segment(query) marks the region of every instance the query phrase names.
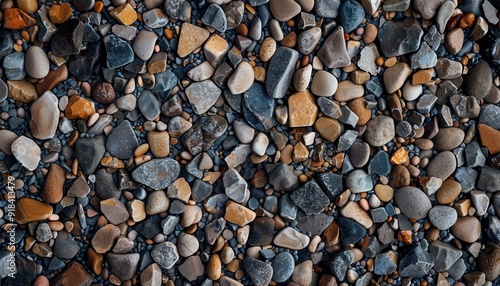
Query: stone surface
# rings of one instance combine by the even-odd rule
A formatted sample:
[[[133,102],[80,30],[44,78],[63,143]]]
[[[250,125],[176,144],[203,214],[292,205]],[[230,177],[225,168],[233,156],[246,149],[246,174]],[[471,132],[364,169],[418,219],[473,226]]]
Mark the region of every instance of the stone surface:
[[[11,149],[12,153],[18,162],[29,171],[33,171],[37,169],[40,161],[41,149],[33,140],[28,138],[24,136],[20,136],[12,142]]]
[[[292,49],[285,47],[279,47],[276,51],[269,63],[268,69],[266,73],[266,80],[265,85],[267,93],[273,98],[282,98],[285,94],[292,81],[293,74],[295,70],[295,65],[297,60],[299,56],[298,52]]]
[[[185,57],[198,48],[203,45],[203,43],[209,38],[209,33],[206,29],[193,25],[189,23],[185,22],[181,28],[181,32],[178,45],[177,54],[181,57]],[[183,2],[189,5],[186,1],[171,0],[177,2]],[[171,1],[170,0],[165,2],[165,6],[166,4]],[[167,12],[168,15],[168,9]]]
[[[325,64],[328,68],[335,68],[348,66],[350,64],[350,60],[345,43],[344,36],[344,30],[342,26],[338,26],[332,33],[324,42],[317,54],[318,57],[324,65]]]
[[[395,193],[394,198],[396,203],[401,210],[401,212],[410,218],[419,219],[426,218],[427,214],[432,207],[429,198],[425,194],[425,193],[414,187],[408,186],[398,189]]]
[[[376,116],[375,118],[369,121],[366,125],[367,126],[366,131],[364,135],[365,139],[370,145],[378,147],[382,146],[390,142],[395,135],[394,121],[391,117],[385,116]]]
[[[221,91],[210,79],[205,81],[192,83],[186,90],[186,94],[193,110],[196,114],[202,114],[208,111],[213,105],[215,103],[221,92]]]
[[[106,150],[112,155],[120,159],[127,159],[132,156],[135,149],[139,144],[131,125],[128,121],[124,121],[116,127],[113,130],[106,140]]]
[[[471,68],[467,74],[464,79],[464,93],[470,96],[472,96],[479,100],[482,99],[488,95],[491,89],[492,75],[488,64],[485,60],[480,60],[476,65]]]
[[[157,190],[167,188],[172,182],[176,180],[179,175],[180,171],[180,166],[178,162],[170,158],[166,158],[162,159],[154,159],[148,162],[141,165],[132,172],[132,178],[138,182]]]
[[[386,21],[380,28],[378,35],[382,53],[387,57],[391,57],[403,55],[412,52],[417,51],[419,47],[423,32],[418,21],[414,19],[408,18],[402,21]],[[399,39],[398,41],[394,41],[393,39]]]
[[[316,120],[318,112],[318,108],[312,95],[307,91],[304,91],[293,94],[288,100],[289,127],[303,127],[312,126]]]
[[[51,92],[47,91],[38,99],[31,105],[30,110],[31,116],[30,125],[30,129],[33,136],[38,139],[49,139],[53,137],[56,132],[59,119],[59,115],[58,100],[56,96]]]

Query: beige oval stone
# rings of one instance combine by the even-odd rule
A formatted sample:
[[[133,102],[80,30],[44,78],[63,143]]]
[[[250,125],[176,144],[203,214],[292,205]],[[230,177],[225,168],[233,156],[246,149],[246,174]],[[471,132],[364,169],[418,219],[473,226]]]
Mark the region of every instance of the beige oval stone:
[[[147,133],[147,138],[149,145],[151,151],[155,157],[162,158],[168,156],[170,152],[170,137],[168,132],[164,131],[159,132],[155,131],[151,131]]]
[[[349,101],[363,96],[364,94],[364,87],[361,85],[356,84],[351,81],[347,80],[346,81],[342,81],[338,83],[338,86],[334,95],[334,99],[341,102]]]
[[[293,85],[296,91],[301,91],[305,90],[308,86],[311,79],[312,70],[312,66],[313,65],[309,64],[308,65],[296,71],[293,78]]]
[[[408,77],[411,73],[412,70],[408,64],[403,62],[399,62],[384,71],[383,75],[383,79],[384,83],[387,93],[391,94],[395,92],[402,87]]]
[[[464,217],[458,217],[456,224],[451,227],[451,231],[453,235],[467,243],[473,243],[477,241],[481,235],[481,224],[479,220],[475,217],[469,216]]]
[[[270,0],[269,4],[271,12],[273,15],[278,21],[285,22],[291,19],[295,16],[300,13],[301,9],[301,7],[296,1],[290,0]]]
[[[271,37],[266,37],[262,42],[259,52],[259,56],[262,61],[265,62],[269,61],[272,56],[273,56],[276,50],[276,41]]]
[[[311,92],[318,96],[324,96],[328,97],[334,95],[338,88],[338,82],[337,78],[327,71],[321,70],[322,71],[317,71],[314,75],[312,79],[311,88]]]
[[[242,61],[231,75],[227,83],[227,85],[232,94],[240,94],[246,92],[250,88],[254,81],[254,71],[251,65],[247,62]]]
[[[212,254],[207,264],[207,275],[213,280],[217,280],[221,277],[222,273],[222,269],[221,260],[219,254]]]
[[[384,202],[390,202],[392,199],[394,195],[394,189],[391,187],[387,185],[380,184],[376,184],[374,188],[375,193],[380,200]]]

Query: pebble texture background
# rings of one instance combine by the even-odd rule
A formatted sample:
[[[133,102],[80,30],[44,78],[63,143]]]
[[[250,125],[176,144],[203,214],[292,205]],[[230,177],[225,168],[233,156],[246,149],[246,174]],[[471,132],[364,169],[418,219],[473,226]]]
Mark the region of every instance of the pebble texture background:
[[[0,285],[171,285],[288,285],[292,286],[371,285],[500,285],[500,45],[499,2],[495,0],[78,0],[67,1],[1,0],[0,5],[0,199]],[[9,276],[11,252],[15,257],[16,274]]]

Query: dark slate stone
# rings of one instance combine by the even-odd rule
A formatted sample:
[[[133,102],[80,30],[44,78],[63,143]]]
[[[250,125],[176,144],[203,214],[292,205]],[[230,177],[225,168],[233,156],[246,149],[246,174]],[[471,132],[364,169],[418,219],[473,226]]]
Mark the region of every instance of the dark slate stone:
[[[467,269],[467,267],[463,258],[459,258],[447,271],[450,277],[457,281],[461,278],[462,278],[465,273],[465,272]]]
[[[233,67],[232,69],[227,62],[223,62],[215,71],[212,77],[212,80],[217,86],[222,88],[223,86],[226,82],[233,71]]]
[[[250,225],[250,232],[248,237],[247,244],[251,246],[263,246],[271,244],[274,236],[274,230],[275,222],[273,218],[269,217],[259,217],[254,220]]]
[[[182,202],[178,200],[173,200],[170,205],[169,210],[168,210],[170,214],[181,214],[185,211],[186,207],[186,205]]]
[[[350,219],[343,217],[338,217],[336,220],[340,227],[340,238],[343,245],[353,244],[358,242],[362,240],[366,233],[366,229],[360,224]]]
[[[98,196],[103,200],[111,198],[115,198],[119,199],[121,195],[121,191],[118,188],[113,178],[113,174],[108,173],[105,169],[99,169],[96,173],[96,178],[95,189]]]
[[[365,83],[365,85],[367,92],[372,94],[376,96],[376,97],[380,97],[384,91],[382,80],[380,77],[373,77]]]
[[[467,193],[474,189],[476,184],[476,180],[478,176],[478,172],[472,168],[466,167],[460,167],[455,171],[454,176],[456,179],[460,184],[462,188],[462,193]]]
[[[419,23],[415,18],[405,18],[405,20],[399,21],[388,21],[383,24],[379,30],[378,37],[382,53],[387,57],[393,57],[403,55],[418,50],[423,33]]]
[[[87,11],[93,8],[95,4],[95,0],[74,0],[73,3],[74,7],[79,11]]]
[[[384,151],[380,150],[370,161],[368,165],[368,173],[371,174],[376,174],[380,176],[384,176],[387,175],[391,172],[392,168],[392,164],[390,164],[389,159],[389,155]]]
[[[315,176],[316,181],[326,195],[333,201],[343,192],[344,188],[343,189],[342,179],[339,175],[331,173],[321,173]]]
[[[15,52],[13,53],[8,55],[4,58],[3,63],[4,73],[7,78],[7,80],[19,80],[23,79],[26,75],[25,66],[25,58],[24,53],[19,52]]]
[[[142,73],[146,71],[146,65],[144,61],[142,59],[138,58],[134,58],[134,60],[126,65],[124,66],[124,70],[131,73],[132,74]]]
[[[432,25],[427,32],[423,39],[432,49],[432,50],[437,51],[440,45],[443,38],[443,35],[439,33],[436,26],[434,25]]]
[[[321,235],[326,228],[333,222],[334,218],[333,216],[330,216],[324,213],[321,213],[317,215],[313,215],[297,218],[297,227],[304,233],[311,233],[311,236],[317,235]]]
[[[499,190],[500,190],[500,170],[487,166],[483,166],[481,170],[477,184],[477,188],[484,191],[489,192],[495,192]]]
[[[146,238],[150,239],[154,237],[154,236],[162,231],[161,224],[160,226],[161,220],[161,218],[157,215],[153,215],[155,216],[151,216],[135,225],[135,229],[140,233]]]
[[[220,6],[216,4],[211,4],[206,10],[201,20],[203,24],[210,26],[217,30],[217,31],[222,33],[226,31],[227,27],[227,23],[226,16],[224,12]]]
[[[193,183],[192,182],[191,191],[192,191],[191,198],[192,199],[197,202],[201,202],[207,198],[211,194],[213,190],[213,186],[209,183],[201,180],[199,179],[195,179]]]
[[[37,275],[37,266],[36,262],[28,260],[23,257],[19,255],[15,255],[15,267],[16,271],[15,272],[14,277],[10,276],[3,280],[2,281],[2,285],[11,286],[32,285],[32,282],[36,279]]]
[[[499,242],[500,244],[500,220],[498,217],[494,216],[489,216],[488,221],[488,223],[487,234],[491,241],[498,244]]]
[[[10,33],[9,30],[2,28],[0,28],[0,58],[10,53],[12,49],[13,45],[13,41]]]
[[[269,5],[261,5],[257,7],[257,14],[259,18],[260,18],[262,22],[262,26],[267,26],[268,21],[271,19],[272,15],[272,14],[268,6]],[[261,2],[267,1],[269,0],[255,0]],[[257,6],[252,6],[255,7]]]
[[[233,94],[227,89],[223,90],[224,98],[225,98],[228,105],[234,110],[239,113],[241,113],[242,109],[242,97],[244,97],[240,94]]]
[[[130,280],[136,273],[138,268],[140,257],[140,253],[128,253],[124,254],[108,253],[106,256],[106,260],[110,267],[111,272],[115,275],[122,280]]]
[[[291,220],[293,220],[297,217],[298,208],[291,200],[289,196],[289,194],[285,194],[284,196],[280,197],[279,204],[279,212],[281,217]]]
[[[144,116],[147,120],[152,121],[156,119],[159,115],[161,111],[161,107],[162,105],[160,101],[148,90],[144,90],[139,97],[137,102],[139,109]]]
[[[245,118],[249,125],[256,129],[260,131],[269,131],[277,122],[274,115],[274,111],[276,106],[276,103],[274,99],[268,96],[262,84],[255,82],[248,91],[246,91],[243,97],[243,114]]]
[[[489,94],[492,87],[492,74],[489,65],[487,61],[481,59],[478,63],[471,68],[465,76],[464,85],[463,89],[465,94],[474,97],[479,100],[484,98]]]
[[[344,250],[333,255],[332,259],[327,260],[326,265],[327,267],[339,281],[340,281],[344,280],[347,270],[350,266],[351,264],[354,260],[354,255],[352,251],[350,250]]]
[[[347,0],[340,5],[339,14],[339,20],[345,31],[345,33],[350,33],[362,22],[365,17],[365,11],[359,2],[352,0]],[[332,1],[334,6],[338,0],[336,1]],[[316,7],[316,12],[318,9]]]
[[[199,169],[198,167],[200,163],[202,154],[200,153],[194,158],[186,164],[185,168],[188,173],[199,179],[202,179],[204,171]]]
[[[156,190],[165,189],[173,182],[178,178],[180,171],[180,164],[175,160],[171,158],[164,158],[160,159],[154,159],[141,165],[135,169],[132,173],[132,178],[136,181],[149,187]]]
[[[329,205],[330,201],[327,196],[323,192],[315,180],[310,180],[305,184],[291,194],[290,197],[294,204],[295,204],[308,215],[316,215],[322,212]]]
[[[375,259],[374,266],[374,273],[377,275],[389,275],[394,272],[397,268],[397,253],[393,251],[388,251],[388,252],[377,255]]]
[[[192,155],[197,155],[203,151],[207,151],[210,149],[217,138],[224,134],[228,126],[227,122],[222,116],[216,115],[214,116],[208,116],[199,118],[192,127],[192,128],[185,133],[181,138],[181,142],[188,150]]]
[[[477,16],[482,16],[483,14],[482,4],[484,3],[484,0],[478,0],[476,1],[462,1],[458,6],[458,7],[464,14],[467,13],[472,13]],[[492,1],[490,2],[494,3],[497,1]]]
[[[64,230],[59,231],[53,247],[53,255],[61,259],[72,259],[80,250],[79,240],[75,240],[72,235]]]
[[[152,91],[158,98],[161,102],[165,102],[170,94],[172,89],[177,83],[177,77],[172,71],[168,70],[165,71],[160,73],[155,74],[155,86]]]
[[[59,27],[52,37],[51,46],[52,53],[56,56],[63,57],[79,53],[82,45],[84,31],[85,29],[83,24],[78,18],[74,18],[69,20]]]
[[[175,19],[183,21],[187,21],[190,17],[191,13],[191,6],[188,1],[180,0],[166,0],[164,4],[164,9],[167,15]]]
[[[53,271],[55,271],[64,268],[65,266],[66,265],[64,261],[56,257],[53,257],[50,262],[48,266],[48,270],[52,272]]]
[[[269,264],[251,257],[246,257],[243,261],[243,267],[250,278],[254,285],[268,285],[273,275],[273,268]]]
[[[95,71],[98,65],[101,54],[101,42],[100,41],[88,44],[86,49],[78,54],[72,57],[68,61],[68,71],[70,75],[81,81],[87,81]]]
[[[281,252],[276,255],[272,261],[273,274],[272,278],[275,282],[282,283],[289,279],[293,272],[295,266],[295,262],[293,256],[288,252]]]
[[[112,155],[120,159],[126,159],[130,158],[133,154],[134,150],[139,146],[139,143],[132,128],[132,127],[128,121],[125,120],[113,129],[111,133],[108,137],[106,143],[106,150]]]
[[[384,207],[380,207],[378,208],[370,209],[370,214],[374,223],[379,223],[383,222],[387,220],[388,216],[387,212]]]
[[[293,167],[289,165],[282,163],[275,164],[266,164],[265,169],[268,174],[269,182],[273,187],[277,191],[283,190],[287,190],[295,186],[298,182],[297,176],[293,174]]]
[[[82,137],[78,139],[75,143],[75,152],[80,166],[85,174],[89,175],[94,173],[102,158],[106,150],[105,147],[105,136],[101,135],[92,138],[88,138]]]
[[[100,40],[100,36],[99,35],[89,23],[84,23],[84,27],[83,42],[95,42]]]
[[[266,75],[266,79],[265,84],[267,93],[273,98],[283,98],[285,95],[292,81],[293,75],[295,71],[295,66],[297,61],[299,57],[299,53],[297,51],[287,47],[282,46],[278,48],[272,57],[269,63],[268,68]]]
[[[500,130],[500,107],[492,104],[485,104],[483,105],[482,105],[480,114],[479,119],[479,123],[481,123],[489,126],[497,130]]]
[[[115,35],[112,34],[105,37],[103,41],[105,46],[106,54],[106,64],[109,69],[121,67],[126,65],[134,60],[134,53],[132,47],[124,40]]]
[[[430,271],[434,265],[434,259],[433,255],[428,252],[424,251],[421,246],[414,246],[408,252],[403,252],[400,258],[399,267],[398,271],[401,277],[409,277],[418,278],[422,277]]]

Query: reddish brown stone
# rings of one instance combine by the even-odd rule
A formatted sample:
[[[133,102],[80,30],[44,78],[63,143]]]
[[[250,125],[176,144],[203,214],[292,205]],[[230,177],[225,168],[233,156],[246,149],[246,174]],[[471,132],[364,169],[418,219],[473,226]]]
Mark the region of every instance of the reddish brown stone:
[[[63,189],[65,181],[65,171],[58,165],[54,163],[50,167],[49,172],[46,178],[44,186],[41,192],[40,196],[44,201],[48,203],[55,204],[61,201],[63,197]]]
[[[67,65],[63,64],[55,70],[51,70],[46,77],[40,80],[36,83],[36,90],[38,94],[42,94],[46,91],[52,90],[55,87],[60,83],[68,78],[68,74]]]
[[[93,278],[87,271],[83,265],[76,261],[72,261],[64,270],[55,276],[51,281],[51,285],[54,286],[71,285],[88,286],[92,284]]]
[[[104,104],[109,104],[113,102],[115,98],[115,92],[112,85],[110,83],[104,82],[94,82],[92,85],[92,98],[97,102]]]

